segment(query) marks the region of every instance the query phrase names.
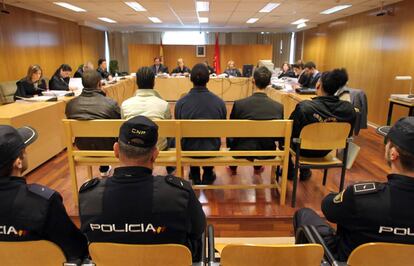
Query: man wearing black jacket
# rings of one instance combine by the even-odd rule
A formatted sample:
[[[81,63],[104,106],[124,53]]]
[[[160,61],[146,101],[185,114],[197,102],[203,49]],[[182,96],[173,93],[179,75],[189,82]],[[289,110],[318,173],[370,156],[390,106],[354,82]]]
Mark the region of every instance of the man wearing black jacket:
[[[60,247],[65,255],[67,260],[80,265],[81,260],[87,256],[88,252],[86,238],[73,223],[66,212],[65,208],[62,201],[62,196],[57,192],[44,186],[37,184],[27,184],[23,174],[26,170],[28,165],[28,157],[25,148],[37,139],[37,132],[32,128],[26,126],[21,128],[16,129],[7,125],[0,125],[0,241],[8,241],[13,242],[43,240],[51,241]]]
[[[83,72],[82,81],[84,88],[80,96],[73,99],[66,105],[66,117],[70,119],[84,120],[103,119],[121,119],[120,109],[117,103],[113,100],[105,96],[105,94],[101,88],[101,76],[96,70]],[[108,150],[112,150],[116,138],[76,138],[75,141],[76,146],[80,149]],[[101,166],[100,171],[102,176],[108,175],[110,170],[108,166]]]
[[[309,124],[321,122],[346,122],[351,124],[351,129],[350,136],[353,131],[356,115],[353,105],[349,102],[340,100],[337,96],[334,96],[335,92],[339,89],[343,81],[343,77],[344,73],[342,69],[336,69],[329,72],[324,72],[321,76],[316,86],[317,92],[317,96],[311,100],[306,100],[297,104],[289,119],[293,120],[292,138],[298,138],[303,127]],[[313,150],[301,150],[301,155],[305,157],[325,157],[330,151],[328,150],[319,151]],[[300,177],[302,181],[310,178],[312,172],[308,169],[301,169]],[[293,171],[289,171],[289,175],[291,176]],[[289,168],[293,167],[292,163]]]
[[[111,75],[107,70],[107,63],[106,59],[100,59],[98,60],[98,64],[97,73],[98,71],[101,76],[101,80],[102,79],[112,80],[112,76]]]
[[[266,94],[265,89],[269,85],[272,74],[266,67],[260,67],[255,70],[253,77],[254,91],[252,96],[235,101],[230,115],[230,119],[264,120],[283,119],[283,105],[269,98]],[[253,139],[255,138],[227,138],[227,146],[232,150],[274,150],[276,147],[275,139],[269,138]],[[230,166],[231,169],[234,175],[237,168],[236,166]],[[253,166],[256,171],[261,170],[261,166]],[[249,159],[255,159],[251,157],[245,157]],[[267,159],[267,157],[259,159]]]
[[[312,209],[306,208],[300,209],[295,213],[293,222],[295,231],[303,225],[313,225],[321,235],[335,258],[341,261],[346,261],[353,250],[363,244],[373,242],[384,242],[414,244],[414,213],[412,209],[414,202],[414,117],[407,117],[399,119],[387,134],[388,141],[385,149],[385,157],[391,169],[387,182],[383,183],[371,181],[354,184],[339,193],[330,193],[322,200],[321,210],[328,221],[337,225],[336,231]],[[298,235],[295,243],[300,244],[307,242],[302,235]],[[359,177],[363,179],[370,177]]]
[[[206,219],[202,207],[189,182],[171,175],[165,176],[152,176],[153,165],[158,155],[156,144],[158,139],[158,126],[149,119],[143,116],[137,116],[125,122],[120,128],[118,141],[114,146],[114,152],[120,163],[120,167],[116,168],[113,176],[106,179],[93,179],[82,186],[80,190],[79,202],[81,229],[87,236],[90,242],[109,242],[135,244],[179,244],[187,246],[192,252],[194,262],[199,262],[201,258],[202,246],[202,237],[206,224]]]
[[[168,73],[168,67],[164,66],[161,62],[159,57],[155,57],[154,60],[154,65],[151,66],[151,68],[155,75],[164,73]]]
[[[191,81],[193,82],[194,86],[189,93],[178,101],[175,107],[175,119],[226,119],[227,111],[224,101],[207,89],[206,85],[209,80],[209,72],[207,68],[204,64],[196,64],[191,71]],[[221,142],[220,138],[205,138],[201,139],[193,138],[191,139],[183,139],[182,144],[183,150],[193,151],[202,150],[220,150]],[[203,184],[212,184],[216,177],[212,166],[208,166],[203,168]],[[190,169],[190,177],[193,181],[194,184],[201,184],[200,171],[200,167],[192,167]]]

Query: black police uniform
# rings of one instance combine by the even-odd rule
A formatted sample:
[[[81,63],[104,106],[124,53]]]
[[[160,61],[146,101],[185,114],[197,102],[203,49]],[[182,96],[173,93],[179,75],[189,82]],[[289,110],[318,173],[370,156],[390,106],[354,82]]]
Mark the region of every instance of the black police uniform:
[[[158,244],[173,243],[185,245],[192,251],[194,261],[199,261],[201,257],[201,240],[206,224],[205,215],[197,198],[189,183],[179,178],[172,176],[153,176],[150,168],[138,167],[124,167],[116,168],[112,177],[103,180],[93,179],[81,187],[79,199],[81,226],[81,231],[85,233],[90,242],[110,242],[134,244]]]
[[[61,248],[69,262],[86,257],[88,253],[86,238],[72,222],[68,216],[62,202],[62,198],[59,193],[46,187],[36,184],[26,184],[25,178],[19,177],[0,177],[0,241],[19,241],[48,240],[53,242]]]
[[[295,229],[303,225],[315,225],[317,229],[328,243],[330,249],[340,261],[346,261],[352,250],[362,244],[370,242],[386,242],[414,244],[414,213],[412,210],[414,203],[414,177],[405,176],[396,174],[389,174],[387,183],[370,182],[366,183],[359,183],[349,187],[341,193],[332,193],[325,197],[322,203],[322,210],[328,221],[337,224],[337,230],[335,235],[335,231],[311,209],[301,209],[295,214],[294,221]],[[303,242],[300,238],[296,242]]]

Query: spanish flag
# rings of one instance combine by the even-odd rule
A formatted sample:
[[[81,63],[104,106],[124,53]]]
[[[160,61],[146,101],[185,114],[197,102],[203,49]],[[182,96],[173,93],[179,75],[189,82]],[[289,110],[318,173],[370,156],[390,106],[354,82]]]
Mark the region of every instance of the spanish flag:
[[[162,35],[160,38],[160,48],[159,55],[161,63],[162,64],[164,64],[164,59],[163,50]]]
[[[214,67],[216,71],[217,74],[219,74],[221,73],[220,62],[220,53],[219,38],[218,33],[216,33],[215,38],[215,46],[214,63]]]

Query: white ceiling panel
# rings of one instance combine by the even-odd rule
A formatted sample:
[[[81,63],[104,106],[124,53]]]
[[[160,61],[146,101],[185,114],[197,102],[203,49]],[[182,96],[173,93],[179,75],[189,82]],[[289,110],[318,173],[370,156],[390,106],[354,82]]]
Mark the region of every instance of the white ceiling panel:
[[[310,20],[308,24],[311,27],[319,24],[380,7],[381,1],[377,0],[202,0],[210,2],[210,11],[197,14],[195,7],[195,0],[136,0],[148,11],[142,12],[136,12],[120,0],[60,0],[82,8],[88,11],[77,13],[53,4],[54,0],[6,0],[5,3],[84,24],[93,25],[102,29],[126,31],[146,29],[151,30],[164,30],[169,28],[180,29],[192,29],[202,26],[203,29],[220,31],[233,30],[252,30],[260,28],[260,31],[290,31],[296,29],[290,23],[302,17]],[[321,15],[320,12],[340,4],[352,4],[352,7],[330,15]],[[281,4],[270,13],[258,12],[269,2]],[[107,17],[119,22],[115,24],[106,23],[97,19],[99,17]],[[147,18],[151,16],[159,17],[164,23],[154,24]],[[209,17],[209,23],[198,25],[198,17]],[[255,17],[260,19],[255,24],[246,24],[247,19]],[[387,5],[401,0],[388,0],[383,3]]]

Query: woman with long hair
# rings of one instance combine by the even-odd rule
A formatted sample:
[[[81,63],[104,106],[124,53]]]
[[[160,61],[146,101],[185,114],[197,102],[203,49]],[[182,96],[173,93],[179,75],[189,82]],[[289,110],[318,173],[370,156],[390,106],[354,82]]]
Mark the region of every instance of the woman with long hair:
[[[17,87],[16,94],[15,92],[14,98],[16,99],[20,97],[32,97],[35,95],[42,95],[42,91],[47,90],[47,86],[45,81],[46,80],[42,79],[43,72],[40,66],[35,64],[36,65],[31,65],[28,69],[26,77],[23,78],[16,83]]]
[[[49,84],[49,89],[52,90],[61,90],[68,91],[69,89],[69,83],[72,70],[70,66],[66,64],[62,64],[55,72],[52,78],[50,79]]]

